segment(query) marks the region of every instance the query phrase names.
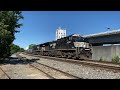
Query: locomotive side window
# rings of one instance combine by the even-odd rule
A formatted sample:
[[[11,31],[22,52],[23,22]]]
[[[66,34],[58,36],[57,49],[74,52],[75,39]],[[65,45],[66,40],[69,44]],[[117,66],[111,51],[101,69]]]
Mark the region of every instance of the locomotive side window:
[[[69,37],[70,42],[72,39],[72,37]]]

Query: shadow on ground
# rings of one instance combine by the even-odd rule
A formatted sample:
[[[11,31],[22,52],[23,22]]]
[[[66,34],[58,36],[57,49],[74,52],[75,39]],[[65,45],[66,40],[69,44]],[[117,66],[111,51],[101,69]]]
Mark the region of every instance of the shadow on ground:
[[[4,60],[0,60],[0,65],[11,64],[27,64],[35,62],[40,59],[31,59],[19,58],[15,57],[11,57],[9,58],[8,58]]]

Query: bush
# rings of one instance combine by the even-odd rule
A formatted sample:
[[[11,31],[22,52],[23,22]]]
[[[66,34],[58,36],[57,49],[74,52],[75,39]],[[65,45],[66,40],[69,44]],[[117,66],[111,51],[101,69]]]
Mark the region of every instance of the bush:
[[[115,56],[112,58],[112,62],[118,63],[120,59],[119,56]]]
[[[103,61],[103,59],[104,58],[100,57],[99,61]]]

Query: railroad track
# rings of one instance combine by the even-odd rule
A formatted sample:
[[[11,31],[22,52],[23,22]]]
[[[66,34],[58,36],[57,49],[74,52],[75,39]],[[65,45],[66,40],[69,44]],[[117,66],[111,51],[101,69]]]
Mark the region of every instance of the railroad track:
[[[30,54],[25,54],[28,55],[33,56],[41,58],[49,59],[58,61],[70,63],[79,64],[85,65],[93,67],[97,67],[106,69],[111,70],[115,70],[120,71],[120,64],[118,64],[107,62],[101,62],[90,60],[92,61],[88,60],[82,60],[84,61],[70,59],[60,58],[53,57],[45,56],[34,55]]]
[[[8,79],[12,79],[11,78],[0,66],[0,69],[5,75]]]
[[[55,78],[44,71],[40,69],[34,65],[29,64],[30,66],[42,72],[47,75],[48,78],[51,79],[55,79]]]
[[[30,63],[28,59],[25,58],[27,57],[23,57],[18,54],[16,56],[19,58],[17,59],[24,60],[24,62],[29,64],[29,66],[30,66],[44,73],[45,75],[46,73],[46,76],[50,79],[55,79],[55,78],[43,71],[34,65],[30,64]]]
[[[40,62],[35,62],[35,63],[43,66],[53,70],[60,73],[64,74],[66,77],[70,77],[70,79],[82,79],[74,75],[68,73],[55,68],[49,66],[44,64],[38,63]],[[35,65],[32,65],[32,66],[41,71],[50,76],[52,76],[52,79],[64,79],[62,78],[57,77],[59,76],[54,76],[53,74],[53,76],[48,73],[47,72],[40,69],[38,69],[40,68]]]
[[[47,75],[47,77],[49,77],[50,79],[83,79],[81,78],[76,76],[63,71],[49,66],[35,61],[34,64],[30,63],[29,60],[24,57],[19,56],[21,55],[16,55],[21,59],[24,59],[24,61],[29,63],[30,66],[34,68],[39,70]],[[41,69],[39,66],[41,66],[45,68],[49,68],[49,71]],[[58,73],[62,75],[60,75],[55,75],[52,73]],[[60,77],[62,76],[62,78]],[[26,60],[28,61],[25,61]],[[63,77],[64,77],[65,78],[63,78]]]

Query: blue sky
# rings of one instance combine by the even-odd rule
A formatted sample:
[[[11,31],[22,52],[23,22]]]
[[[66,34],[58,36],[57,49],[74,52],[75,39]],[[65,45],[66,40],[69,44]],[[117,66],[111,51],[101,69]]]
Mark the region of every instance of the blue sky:
[[[58,27],[66,28],[67,32],[67,36],[68,35],[75,33],[82,34],[82,35],[93,34],[95,33],[107,31],[108,26],[111,30],[116,29],[120,29],[120,11],[23,11],[22,13],[24,17],[24,20],[20,20],[20,24],[22,21],[23,25],[23,26],[17,30],[20,30],[20,33],[18,33],[15,35],[16,37],[14,44],[18,45],[23,48],[26,48],[28,45],[33,44],[38,44],[43,43],[49,41],[55,40],[55,32]]]

